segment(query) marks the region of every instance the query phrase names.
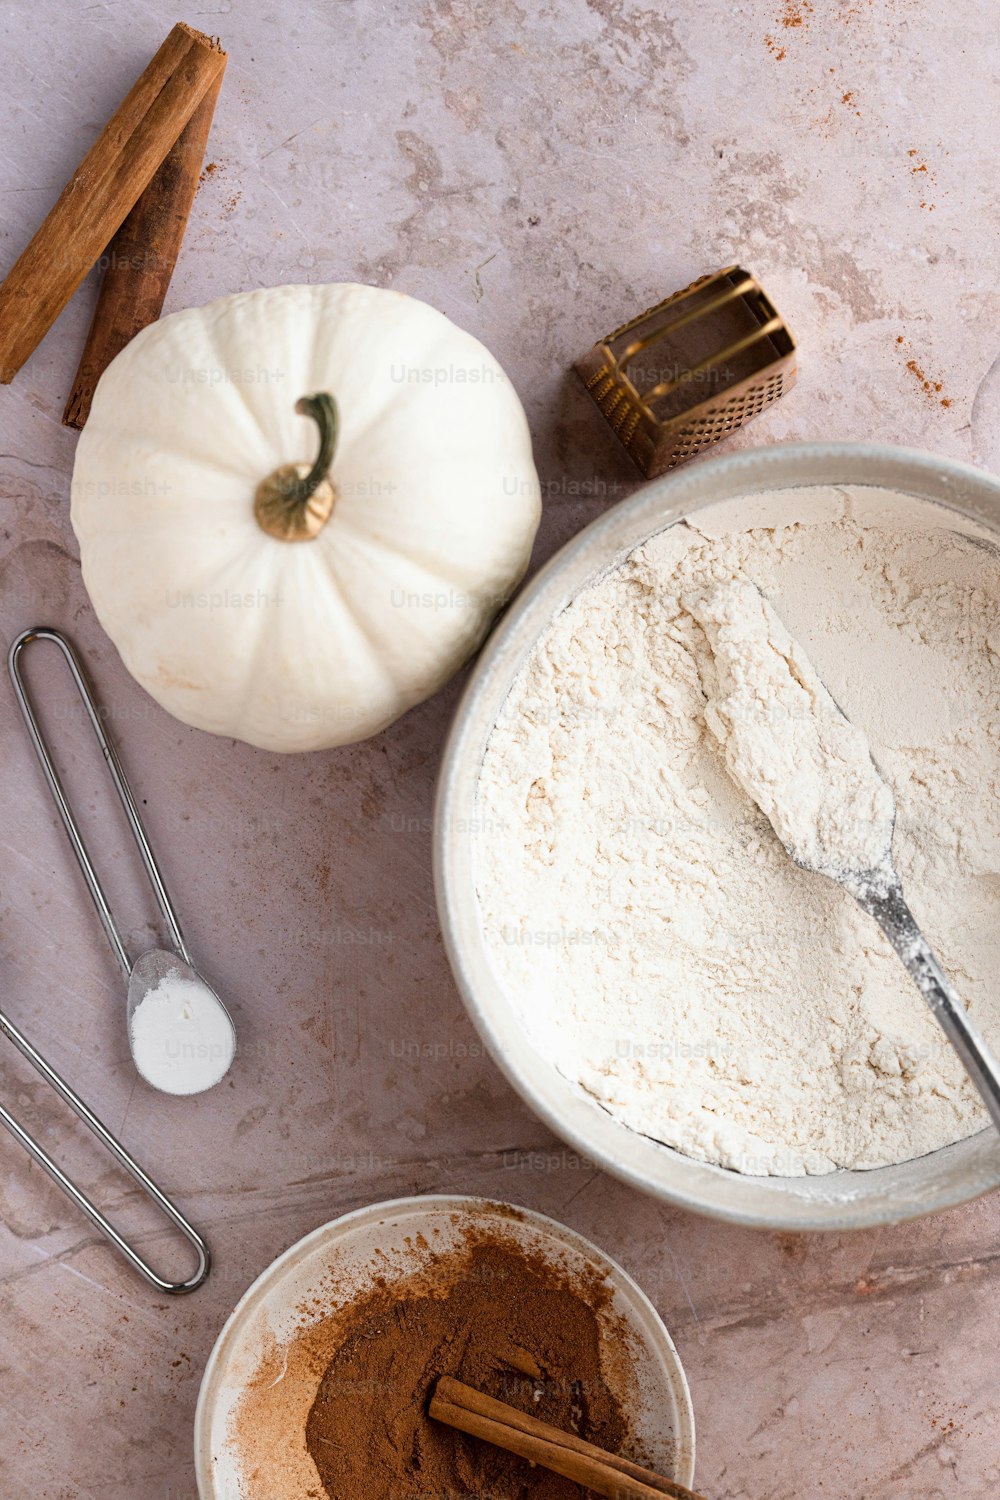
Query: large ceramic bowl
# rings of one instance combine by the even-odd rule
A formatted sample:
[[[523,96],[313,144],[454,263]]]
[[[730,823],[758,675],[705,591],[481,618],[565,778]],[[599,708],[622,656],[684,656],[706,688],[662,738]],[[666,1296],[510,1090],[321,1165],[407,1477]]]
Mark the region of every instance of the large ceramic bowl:
[[[690,1158],[623,1125],[562,1074],[528,1037],[516,1008],[497,977],[482,928],[473,872],[479,774],[488,738],[518,670],[555,615],[595,577],[680,518],[751,494],[775,489],[851,485],[911,496],[942,506],[941,525],[995,534],[1000,548],[1000,481],[982,472],[926,454],[880,446],[808,444],[764,448],[697,465],[648,485],[629,501],[615,507],[566,545],[526,588],[490,638],[459,708],[442,765],[436,813],[435,874],[440,917],[453,972],[472,1018],[499,1067],[523,1097],[560,1137],[615,1175],[659,1198],[745,1225],[796,1230],[843,1229],[891,1223],[955,1206],[1000,1185],[1000,1143],[992,1130],[898,1166],[809,1177],[749,1177]]]
[[[311,1481],[296,1458],[297,1486],[261,1478],[249,1485],[235,1414],[267,1351],[281,1345],[302,1326],[304,1307],[316,1318],[340,1310],[371,1289],[374,1275],[387,1280],[419,1271],[422,1255],[444,1250],[471,1227],[503,1235],[552,1264],[584,1276],[598,1274],[611,1292],[608,1302],[596,1311],[600,1323],[615,1335],[608,1345],[619,1353],[601,1373],[627,1413],[637,1447],[657,1470],[690,1487],[694,1471],[694,1421],[686,1379],[673,1343],[652,1304],[625,1271],[604,1252],[568,1228],[534,1212],[471,1197],[430,1195],[376,1204],[347,1215],[314,1231],[282,1254],[247,1290],[218,1336],[203,1377],[195,1420],[195,1463],[200,1500],[246,1500],[266,1489],[267,1500],[294,1500],[320,1486],[314,1469]],[[280,1449],[283,1444],[304,1453],[304,1423],[320,1377],[305,1379],[273,1448],[276,1473],[287,1472]]]

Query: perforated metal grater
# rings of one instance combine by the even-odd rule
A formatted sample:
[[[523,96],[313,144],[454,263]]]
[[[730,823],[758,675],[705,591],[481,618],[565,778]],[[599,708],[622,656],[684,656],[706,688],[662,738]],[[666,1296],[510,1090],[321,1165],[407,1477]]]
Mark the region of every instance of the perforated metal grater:
[[[735,266],[697,280],[601,340],[576,366],[591,396],[621,442],[646,477],[654,477],[687,460],[752,419],[790,388],[796,377],[796,345],[790,331],[753,275]]]

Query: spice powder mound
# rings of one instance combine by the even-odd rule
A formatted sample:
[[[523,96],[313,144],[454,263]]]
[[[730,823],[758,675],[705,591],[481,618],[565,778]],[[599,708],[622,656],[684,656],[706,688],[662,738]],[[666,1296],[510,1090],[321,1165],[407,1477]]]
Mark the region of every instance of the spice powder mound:
[[[589,1493],[574,1483],[431,1420],[427,1410],[436,1379],[445,1374],[602,1447],[643,1461],[619,1398],[634,1384],[634,1336],[612,1309],[612,1290],[600,1272],[571,1270],[518,1243],[502,1230],[478,1227],[452,1248],[433,1251],[413,1274],[375,1278],[364,1294],[334,1316],[303,1326],[287,1345],[271,1348],[247,1392],[234,1429],[249,1497],[277,1500],[429,1500],[578,1500]]]
[[[600,1329],[592,1303],[545,1264],[509,1242],[479,1243],[461,1272],[444,1261],[440,1283],[429,1295],[401,1296],[390,1288],[378,1290],[356,1308],[341,1345],[327,1368],[307,1422],[307,1445],[330,1500],[354,1500],[361,1495],[397,1500],[457,1500],[488,1494],[492,1500],[567,1500],[585,1493],[574,1483],[538,1470],[521,1459],[430,1420],[426,1410],[436,1378],[447,1373],[498,1399],[616,1452],[627,1434],[623,1415],[601,1376]]]

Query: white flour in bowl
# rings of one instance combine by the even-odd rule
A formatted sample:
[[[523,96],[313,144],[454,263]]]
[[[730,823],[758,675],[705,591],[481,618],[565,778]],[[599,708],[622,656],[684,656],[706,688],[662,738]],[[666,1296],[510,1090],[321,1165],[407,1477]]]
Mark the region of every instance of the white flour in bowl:
[[[520,672],[487,748],[480,786],[477,882],[483,921],[498,973],[539,1050],[625,1124],[694,1156],[749,1173],[795,1175],[900,1162],[968,1135],[986,1122],[977,1094],[885,939],[845,892],[793,865],[759,808],[726,771],[726,716],[805,712],[793,694],[766,688],[768,652],[794,663],[798,647],[867,742],[898,803],[893,852],[911,906],[972,1014],[995,1042],[1000,1036],[998,897],[1000,871],[1000,558],[982,537],[958,537],[946,512],[913,500],[862,491],[778,492],[715,508],[660,535],[578,596],[553,624]],[[719,622],[749,582],[761,590],[791,639],[766,611],[755,649],[742,659],[719,648]],[[812,795],[830,789],[809,772]]]

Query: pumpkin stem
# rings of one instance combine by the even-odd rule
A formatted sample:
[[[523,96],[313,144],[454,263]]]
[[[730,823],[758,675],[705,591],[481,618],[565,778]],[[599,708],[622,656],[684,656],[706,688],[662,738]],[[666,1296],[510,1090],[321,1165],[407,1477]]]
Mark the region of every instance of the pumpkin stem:
[[[313,418],[319,430],[319,449],[312,467],[301,464],[286,464],[276,470],[259,485],[255,496],[254,513],[259,525],[272,537],[285,541],[314,540],[329,518],[337,495],[329,475],[338,435],[338,409],[334,397],[325,391],[301,398],[296,404],[296,412]]]
[[[333,457],[338,434],[338,412],[335,399],[329,393],[321,392],[314,395],[300,398],[296,404],[296,413],[313,417],[319,429],[320,445],[316,459],[309,473],[293,487],[291,499],[296,504],[307,502],[327,476]]]

